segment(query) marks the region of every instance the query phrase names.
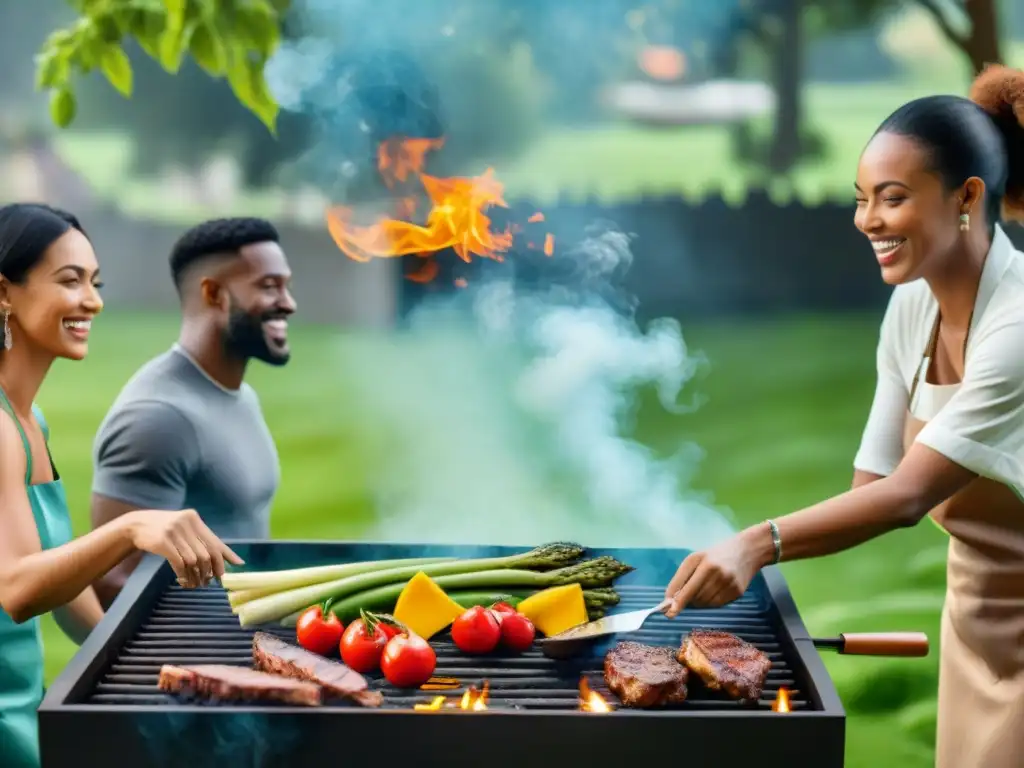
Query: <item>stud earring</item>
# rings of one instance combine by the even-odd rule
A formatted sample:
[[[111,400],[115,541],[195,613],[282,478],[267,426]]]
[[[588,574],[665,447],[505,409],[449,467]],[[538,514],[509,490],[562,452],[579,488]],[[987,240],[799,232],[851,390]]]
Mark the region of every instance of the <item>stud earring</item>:
[[[960,223],[959,227],[961,232],[967,232],[970,228],[970,216],[969,212],[961,212],[959,219]]]
[[[12,347],[12,339],[9,324],[9,310],[5,310],[3,314],[3,348],[9,351]]]

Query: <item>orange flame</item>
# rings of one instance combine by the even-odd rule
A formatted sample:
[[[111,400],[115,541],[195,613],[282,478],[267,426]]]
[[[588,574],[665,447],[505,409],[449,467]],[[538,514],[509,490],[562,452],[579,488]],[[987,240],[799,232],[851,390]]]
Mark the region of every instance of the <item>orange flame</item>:
[[[444,709],[458,709],[468,711],[484,711],[488,709],[487,703],[489,696],[489,682],[485,680],[480,691],[474,686],[470,686],[459,699],[450,699],[441,695],[436,696],[428,703],[416,703],[413,708],[418,711],[438,711]],[[435,682],[433,677],[427,684],[421,686],[421,690],[437,690],[445,688],[448,679],[435,679],[446,681],[445,683]]]
[[[478,693],[475,686],[471,686],[463,695],[460,702],[460,709],[467,710],[478,711],[487,710],[487,706],[489,685],[486,680],[483,684],[482,690]]]
[[[580,710],[590,712],[610,712],[611,708],[602,696],[591,689],[587,680],[585,677],[581,677],[579,685],[579,692]]]
[[[781,687],[778,692],[775,700],[772,705],[772,711],[776,712],[787,713],[791,711],[790,702],[790,694],[787,688]]]
[[[325,215],[328,230],[339,249],[354,261],[367,262],[374,258],[388,258],[414,255],[427,259],[422,267],[406,277],[411,280],[424,283],[432,281],[438,274],[438,266],[432,257],[438,252],[450,248],[467,264],[475,256],[501,262],[513,243],[513,227],[497,233],[491,229],[492,221],[486,212],[494,206],[507,208],[503,184],[495,178],[493,169],[489,168],[480,176],[441,178],[422,173],[426,154],[443,146],[444,140],[396,137],[383,142],[377,149],[378,169],[388,189],[400,193],[398,187],[413,178],[418,180],[430,203],[423,225],[408,221],[416,211],[416,198],[402,190],[396,201],[399,218],[382,218],[369,225],[353,224],[353,210],[342,206],[329,206]],[[545,255],[553,255],[554,238],[547,234],[544,247]],[[544,221],[543,214],[537,213],[530,216],[529,222]]]
[[[442,709],[446,700],[444,696],[435,696],[429,704],[422,704],[418,703],[414,705],[414,709],[420,711],[434,711]]]

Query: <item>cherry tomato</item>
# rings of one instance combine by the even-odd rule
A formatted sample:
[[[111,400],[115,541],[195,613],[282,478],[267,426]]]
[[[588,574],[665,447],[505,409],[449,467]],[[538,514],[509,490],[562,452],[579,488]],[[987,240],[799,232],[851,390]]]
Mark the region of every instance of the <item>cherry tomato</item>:
[[[495,611],[480,606],[476,606],[466,611],[454,621],[451,630],[452,638],[458,648],[464,652],[477,654],[488,653],[496,648],[501,637],[501,623]]]
[[[395,636],[388,641],[380,660],[381,669],[386,679],[393,685],[407,688],[418,687],[426,683],[433,674],[436,667],[436,654],[427,641],[417,635],[403,633]]]
[[[501,627],[501,641],[503,646],[513,651],[520,652],[527,650],[533,643],[535,636],[535,628],[533,624],[527,617],[517,613],[504,615]]]
[[[299,645],[312,652],[325,656],[334,652],[342,636],[344,627],[341,622],[335,614],[329,613],[325,618],[322,605],[313,605],[300,615],[296,625],[296,635]]]
[[[498,602],[491,606],[491,610],[492,610],[500,614],[516,614],[517,612],[513,606],[503,601],[502,602]]]
[[[368,628],[366,619],[360,618],[350,623],[340,640],[340,652],[343,662],[353,670],[360,673],[366,673],[374,671],[379,668],[382,651],[390,638],[382,623],[369,622],[373,625],[372,633]]]

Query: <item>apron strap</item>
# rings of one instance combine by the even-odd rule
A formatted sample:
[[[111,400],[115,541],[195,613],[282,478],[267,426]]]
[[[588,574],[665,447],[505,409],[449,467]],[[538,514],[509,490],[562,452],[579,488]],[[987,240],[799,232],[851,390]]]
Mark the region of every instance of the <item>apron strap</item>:
[[[934,357],[937,346],[941,315],[939,310],[936,310],[936,314],[932,329],[930,333],[929,339],[922,353],[922,357],[916,370],[911,386],[909,394],[909,406],[911,411],[913,411],[914,398],[918,387],[923,369],[927,376],[927,369],[931,366],[931,361]]]
[[[13,407],[2,389],[0,389],[0,409],[8,413],[14,422],[20,434],[25,452],[26,458],[26,486],[31,485],[32,471],[32,455],[31,446],[23,426],[14,411]]]
[[[935,358],[941,320],[941,310],[937,309],[935,318],[928,342],[922,355],[922,359],[915,373],[911,386],[909,396],[909,409],[913,410],[914,397],[919,384],[923,369],[927,378],[927,372]],[[964,341],[964,362],[966,362],[966,355],[969,332]],[[968,328],[973,321],[974,314],[973,308],[968,323]]]

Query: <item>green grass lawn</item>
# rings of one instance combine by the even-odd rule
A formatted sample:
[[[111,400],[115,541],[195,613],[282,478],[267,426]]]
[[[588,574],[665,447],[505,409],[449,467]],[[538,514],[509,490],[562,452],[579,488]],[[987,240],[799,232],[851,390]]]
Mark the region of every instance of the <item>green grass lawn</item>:
[[[733,509],[739,522],[748,523],[788,512],[848,488],[852,461],[872,392],[877,317],[823,317],[686,328],[687,344],[706,353],[712,365],[694,388],[710,398],[695,414],[669,416],[649,397],[639,410],[635,436],[662,454],[684,441],[695,441],[708,453],[693,485],[713,492],[716,501]],[[784,565],[783,569],[811,631],[823,635],[839,632],[900,629],[925,630],[933,640],[933,653],[925,660],[891,661],[825,657],[848,708],[848,767],[924,768],[933,764],[932,742],[939,611],[944,580],[944,537],[926,523],[828,560]],[[386,458],[376,453],[381,441],[354,401],[352,367],[388,342],[372,335],[299,327],[293,333],[294,363],[281,370],[255,365],[250,379],[258,390],[281,454],[284,481],[273,512],[273,536],[281,538],[358,538],[374,520],[373,470]],[[77,534],[87,530],[91,438],[116,392],[139,364],[168,347],[177,332],[173,318],[109,315],[98,323],[88,361],[57,364],[40,398],[52,428],[54,453],[66,482]],[[48,681],[65,665],[74,650],[48,617],[44,625]]]

